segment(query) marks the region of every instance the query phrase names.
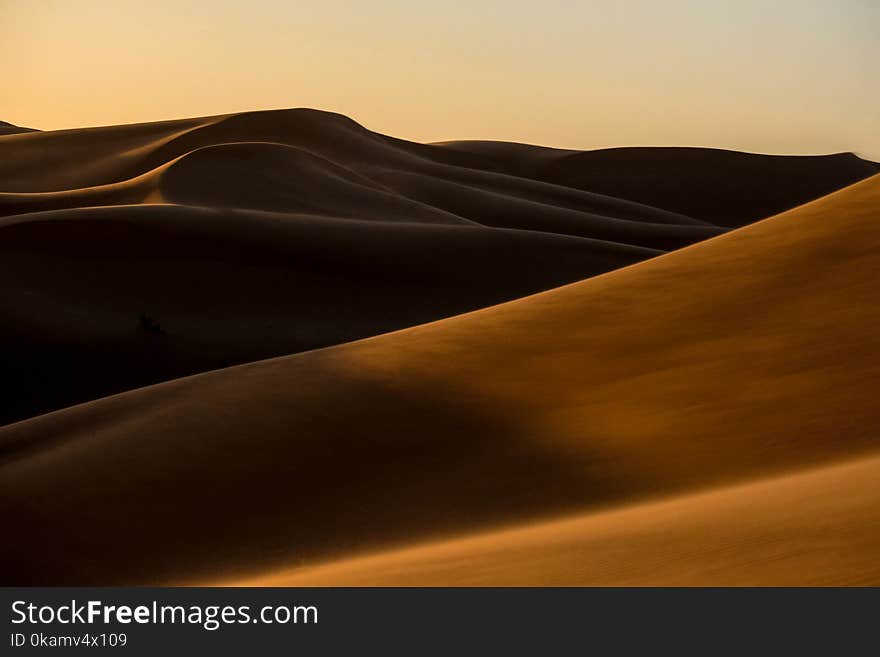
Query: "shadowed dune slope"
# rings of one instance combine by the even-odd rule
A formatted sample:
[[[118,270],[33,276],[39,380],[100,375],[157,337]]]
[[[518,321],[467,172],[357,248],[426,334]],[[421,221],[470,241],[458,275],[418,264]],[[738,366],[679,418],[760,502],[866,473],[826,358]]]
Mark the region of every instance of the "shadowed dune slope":
[[[51,210],[112,205],[173,203],[183,205],[312,214],[368,220],[420,223],[473,224],[465,219],[392,193],[362,176],[307,152],[281,144],[240,142],[199,148],[151,171],[125,181],[63,191],[31,193],[0,193],[0,217]]]
[[[880,177],[875,177],[792,211],[695,246],[539,295],[371,339],[185,378],[35,418],[1,429],[0,518],[17,529],[0,546],[3,581],[10,583],[145,583],[224,579],[252,573],[277,572],[375,550],[517,524],[541,522],[563,513],[584,513],[725,486],[869,455],[880,448],[877,390],[880,377],[877,293]],[[786,495],[792,512],[815,513],[818,493],[803,498],[756,484],[753,535],[766,537],[782,506],[773,497]],[[606,581],[651,582],[635,565],[627,570],[624,531],[620,554],[607,550]],[[700,515],[699,505],[718,509],[715,527],[737,514],[735,505],[719,490],[718,497],[681,506],[682,513]],[[876,468],[833,479],[848,482],[828,508],[837,516]],[[803,549],[796,537],[775,536],[771,553],[755,547],[757,558],[781,558]],[[838,545],[840,562],[858,562],[862,544]],[[687,573],[666,564],[666,582],[687,583]],[[812,491],[838,492],[820,476]]]
[[[33,129],[24,127],[16,126],[4,121],[0,121],[0,136],[6,135],[23,133],[30,132],[37,132]]]
[[[321,157],[291,146],[272,143],[234,143],[200,148],[174,161],[162,171],[156,184],[155,199],[179,204],[252,209],[281,212],[296,212],[359,219],[424,223],[467,224],[471,222],[437,208],[417,202],[396,194],[367,178]]]
[[[0,285],[0,339],[5,347],[0,421],[8,422],[145,385],[221,367],[341,343],[474,310],[625,266],[658,254],[644,248],[554,234],[452,225],[353,221],[331,217],[168,205],[144,205],[62,210],[0,219],[0,275],[11,284]]]
[[[698,218],[722,226],[742,226],[814,199],[877,173],[880,169],[876,163],[863,160],[851,153],[817,156],[778,156],[709,149],[687,148],[628,148],[600,150],[570,155],[545,168],[540,178],[559,184],[622,197]],[[671,182],[669,171],[674,172]]]
[[[201,206],[246,208],[287,212],[305,212],[360,219],[438,223],[466,223],[562,233],[654,248],[675,248],[719,234],[720,228],[703,225],[685,216],[628,201],[535,180],[439,161],[431,156],[440,149],[386,137],[368,130],[344,116],[312,110],[301,109],[250,113],[148,124],[8,136],[0,142],[0,214],[7,215],[68,207],[170,201]]]
[[[639,147],[576,151],[500,142],[463,141],[437,144],[450,152],[449,161],[468,161],[490,169],[630,200],[682,214],[717,225],[733,227],[745,225],[802,204],[880,172],[880,164],[862,159],[851,153],[816,156],[777,156],[704,148],[660,147]]]
[[[437,197],[437,189],[448,183],[447,194],[453,195],[461,186],[503,194],[509,198],[592,215],[650,223],[696,226],[706,223],[742,225],[813,199],[877,172],[877,165],[848,154],[821,157],[767,156],[699,148],[623,148],[581,152],[499,142],[451,142],[443,144],[417,144],[375,133],[341,115],[307,109],[255,112],[135,125],[7,135],[0,142],[0,193],[38,193],[72,191],[128,181],[202,148],[234,143],[276,143],[308,152],[373,182],[387,192],[415,197]],[[278,169],[280,151],[263,150],[263,162],[251,147],[249,158],[242,162],[244,150],[215,153],[210,165],[207,156],[200,156],[199,177],[211,176],[214,166],[229,171],[230,157],[239,157],[239,183],[247,187],[263,176],[265,186],[283,179],[286,165]],[[508,224],[469,203],[468,220],[510,227],[522,227],[522,218]],[[224,185],[215,199],[201,192],[200,203],[225,204],[236,199],[223,172]],[[520,209],[536,215],[529,229],[548,230],[538,208],[533,205]],[[679,246],[711,235],[706,230],[680,233]],[[267,209],[284,210],[284,194]],[[407,174],[406,184],[396,186],[401,174]],[[669,171],[676,171],[675,184],[670,184]],[[294,165],[290,176],[298,176],[299,167]],[[603,234],[586,234],[603,240]]]
[[[276,143],[311,153],[330,163],[385,186],[386,193],[433,196],[439,184],[463,185],[549,206],[606,217],[659,224],[740,226],[813,199],[876,173],[879,166],[849,153],[824,156],[772,156],[699,148],[627,148],[575,151],[501,142],[450,142],[439,144],[417,144],[375,133],[342,115],[307,109],[256,112],[111,127],[41,132],[0,125],[0,193],[70,192],[128,181],[199,149],[235,143]],[[264,176],[266,186],[283,178],[286,166],[278,169],[280,151],[263,150],[264,162],[251,150],[243,163],[244,150],[213,153],[212,163],[202,154],[198,177],[210,176],[214,166],[226,171],[233,155],[239,159],[238,171],[245,187]],[[227,176],[217,198],[200,194],[201,201],[210,204],[234,201]],[[707,237],[705,230],[681,239],[681,245]],[[409,174],[408,184],[398,189],[394,183],[400,173]],[[0,204],[0,212],[23,211],[8,202]],[[472,209],[468,218],[481,224],[481,212]],[[546,230],[539,215],[530,228]],[[283,194],[270,209],[283,209]],[[296,176],[300,167],[294,165],[291,175]]]

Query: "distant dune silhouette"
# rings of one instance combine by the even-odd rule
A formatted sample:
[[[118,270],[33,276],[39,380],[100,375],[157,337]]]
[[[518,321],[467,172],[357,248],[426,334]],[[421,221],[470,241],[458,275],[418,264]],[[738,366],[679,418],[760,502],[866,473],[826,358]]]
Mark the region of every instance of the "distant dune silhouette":
[[[6,584],[601,585],[879,584],[880,533],[876,529],[880,371],[876,272],[880,271],[880,178],[877,165],[849,154],[809,157],[764,156],[707,149],[629,148],[582,152],[496,142],[413,143],[374,133],[343,116],[312,110],[288,110],[75,130],[0,135],[0,249],[3,364],[0,446],[0,521],[7,530],[0,552],[0,581]]]
[[[9,123],[4,121],[0,121],[0,136],[6,135],[23,133],[28,132],[35,132],[35,130],[30,128],[20,127]]]

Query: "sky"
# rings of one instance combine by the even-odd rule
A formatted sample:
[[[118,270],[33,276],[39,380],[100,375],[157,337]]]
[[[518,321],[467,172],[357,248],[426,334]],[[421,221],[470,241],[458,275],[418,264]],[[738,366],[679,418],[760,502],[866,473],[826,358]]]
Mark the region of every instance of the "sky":
[[[411,140],[496,139],[581,149],[634,145],[705,146],[771,153],[810,154],[849,151],[880,160],[880,1],[876,0],[442,0],[211,0],[0,0],[0,71],[4,90],[0,100],[0,120],[41,129],[60,129],[291,107],[312,107],[344,113],[371,129]]]

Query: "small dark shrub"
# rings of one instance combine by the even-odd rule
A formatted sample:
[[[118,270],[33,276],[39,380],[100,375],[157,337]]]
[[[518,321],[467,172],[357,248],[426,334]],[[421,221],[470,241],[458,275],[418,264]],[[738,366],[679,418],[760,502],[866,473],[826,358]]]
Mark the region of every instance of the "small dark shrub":
[[[144,313],[140,313],[138,319],[138,324],[141,329],[153,335],[160,335],[165,333],[161,326],[150,316]]]

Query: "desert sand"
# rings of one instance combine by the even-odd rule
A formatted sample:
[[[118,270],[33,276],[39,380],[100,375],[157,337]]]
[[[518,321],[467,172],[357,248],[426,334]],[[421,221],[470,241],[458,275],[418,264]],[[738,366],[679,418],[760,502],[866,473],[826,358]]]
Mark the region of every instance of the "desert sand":
[[[346,118],[309,109],[67,131],[14,133],[0,137],[0,246],[5,284],[0,301],[8,367],[0,441],[0,520],[11,529],[0,551],[3,583],[54,584],[581,585],[880,584],[877,478],[880,374],[877,297],[880,195],[878,166],[853,155],[781,157],[696,149],[620,149],[580,152],[495,142],[411,143],[374,133]]]
[[[880,579],[880,533],[875,515],[880,504],[880,458],[876,457],[808,472],[600,513],[590,514],[397,551],[232,582],[249,586],[571,586],[695,586],[710,584],[717,586],[846,586],[875,585]]]

